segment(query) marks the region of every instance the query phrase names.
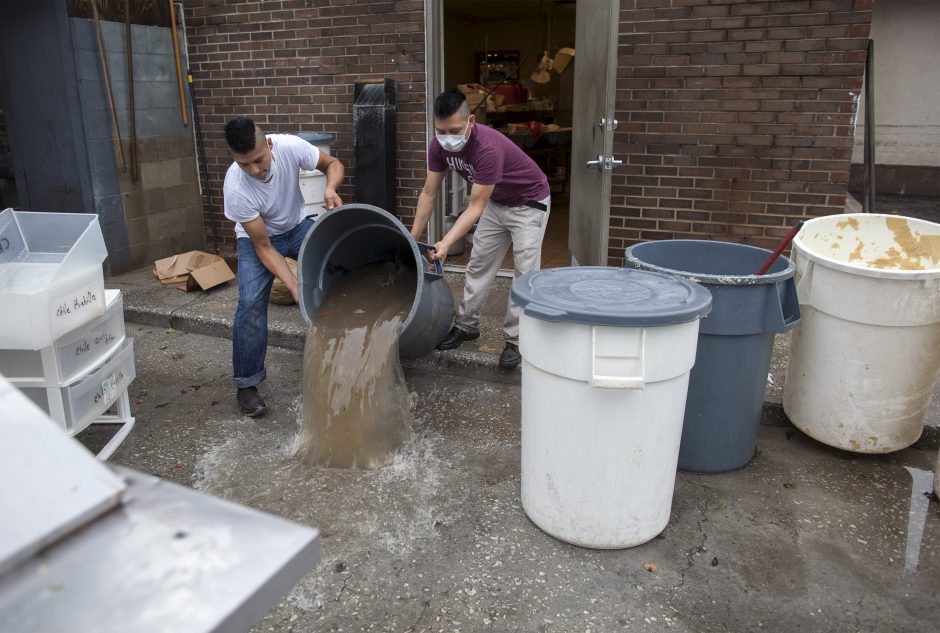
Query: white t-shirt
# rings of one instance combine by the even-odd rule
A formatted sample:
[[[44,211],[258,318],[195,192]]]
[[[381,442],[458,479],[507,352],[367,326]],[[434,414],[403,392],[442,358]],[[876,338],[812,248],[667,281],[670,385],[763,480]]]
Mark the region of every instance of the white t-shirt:
[[[304,219],[304,202],[299,183],[299,169],[315,170],[319,160],[319,151],[317,147],[294,135],[271,134],[266,136],[273,142],[272,153],[277,164],[276,171],[269,183],[265,183],[247,174],[234,162],[227,171],[223,185],[224,203],[224,215],[235,222],[235,233],[238,238],[248,237],[241,224],[261,216],[269,235],[278,235],[291,230]]]

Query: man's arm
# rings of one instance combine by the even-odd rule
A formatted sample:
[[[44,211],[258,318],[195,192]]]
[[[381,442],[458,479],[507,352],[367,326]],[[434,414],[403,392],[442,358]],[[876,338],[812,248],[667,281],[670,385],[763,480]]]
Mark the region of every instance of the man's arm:
[[[298,301],[297,281],[287,264],[284,257],[275,249],[271,243],[263,221],[260,216],[250,221],[241,223],[242,227],[248,235],[252,242],[259,259],[266,268],[285,284],[291,293],[295,301]]]
[[[471,188],[469,203],[464,211],[459,216],[451,230],[438,242],[434,245],[435,251],[428,254],[429,260],[439,260],[443,264],[446,259],[449,248],[458,240],[469,232],[482,215],[496,185],[483,185],[474,183]]]
[[[418,199],[415,216],[411,230],[412,237],[417,241],[424,232],[433,209],[435,201],[440,191],[444,176],[446,172],[442,172],[428,171],[424,185]]]
[[[342,201],[336,191],[342,182],[344,177],[344,166],[339,160],[320,151],[317,165],[317,169],[325,174],[327,182],[324,193],[324,209],[330,210],[342,205]]]

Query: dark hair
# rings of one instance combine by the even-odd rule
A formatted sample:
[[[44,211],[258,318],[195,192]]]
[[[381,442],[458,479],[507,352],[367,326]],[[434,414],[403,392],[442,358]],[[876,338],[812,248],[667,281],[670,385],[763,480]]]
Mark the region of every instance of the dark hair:
[[[457,89],[452,89],[444,92],[437,96],[434,103],[434,116],[439,119],[445,119],[451,116],[459,110],[463,105],[467,103],[464,93]]]
[[[241,154],[247,153],[255,149],[256,143],[256,127],[253,121],[244,115],[228,121],[225,127],[225,133],[227,144],[234,153]]]

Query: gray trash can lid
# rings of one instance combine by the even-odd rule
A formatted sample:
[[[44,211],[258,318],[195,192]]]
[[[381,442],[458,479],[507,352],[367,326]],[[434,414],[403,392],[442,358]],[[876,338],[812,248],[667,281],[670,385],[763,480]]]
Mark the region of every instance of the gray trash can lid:
[[[665,326],[693,321],[706,315],[711,311],[712,297],[707,289],[695,283],[656,272],[608,267],[570,267],[534,271],[514,280],[511,289],[511,296],[524,310],[527,315],[544,321],[627,327],[642,327]]]
[[[316,132],[308,132],[303,131],[295,133],[297,134],[295,135],[312,144],[318,144],[330,143],[334,140],[334,136],[331,134]]]

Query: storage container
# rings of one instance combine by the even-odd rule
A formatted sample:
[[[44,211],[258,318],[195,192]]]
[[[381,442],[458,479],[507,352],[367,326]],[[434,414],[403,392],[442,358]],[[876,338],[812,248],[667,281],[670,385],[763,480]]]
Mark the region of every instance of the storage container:
[[[23,386],[11,381],[28,397],[71,434],[75,434],[81,431],[103,414],[122,397],[126,397],[126,389],[136,376],[133,349],[133,338],[127,338],[115,352],[100,366],[89,374],[71,384],[61,387],[39,387]]]
[[[308,170],[300,170],[299,175],[299,184],[304,201],[305,211],[305,215],[311,217],[317,217],[325,211],[323,205],[325,196],[326,178],[325,174],[318,170],[306,171]]]
[[[38,386],[63,386],[72,382],[98,365],[116,348],[124,341],[125,333],[122,296],[120,290],[105,290],[106,311],[102,316],[74,330],[63,335],[52,344],[39,350],[0,350],[0,373],[22,386],[32,382]]]
[[[669,520],[690,370],[695,360],[700,318],[712,309],[709,291],[685,280],[654,272],[600,267],[555,268],[526,274],[513,282],[511,296],[524,309],[520,322],[520,351],[522,355],[522,429],[521,492],[523,509],[534,523],[549,534],[576,545],[597,548],[625,548],[645,543],[662,531]]]
[[[92,214],[26,212],[7,209],[0,214],[0,349],[24,349],[37,350],[47,346],[66,333],[91,321],[103,314],[105,309],[104,283],[102,265],[107,253],[97,216]]]
[[[798,428],[817,440],[834,447],[861,453],[882,453],[905,449],[921,436],[929,403],[940,371],[940,224],[899,216],[875,214],[843,214],[808,220],[793,242],[797,287],[803,317],[801,325],[792,332],[783,403],[786,414]]]
[[[765,275],[755,275],[772,252],[757,247],[727,242],[699,240],[660,240],[633,245],[625,251],[627,265],[677,276],[694,281],[708,288],[713,298],[713,311],[701,321],[696,362],[691,374],[678,465],[679,470],[695,472],[724,472],[745,466],[754,454],[776,334],[790,330],[799,324],[799,305],[793,280],[795,266],[787,257],[780,256]]]
[[[403,324],[399,340],[400,355],[404,358],[416,358],[430,353],[445,337],[451,326],[454,312],[452,293],[444,277],[440,262],[429,263],[425,255],[427,246],[416,243],[410,232],[395,216],[375,206],[364,204],[348,204],[332,211],[316,222],[302,243],[298,259],[297,274],[300,311],[306,322],[319,307],[329,286],[348,271],[367,264],[397,259],[415,264],[415,292],[413,304]]]

